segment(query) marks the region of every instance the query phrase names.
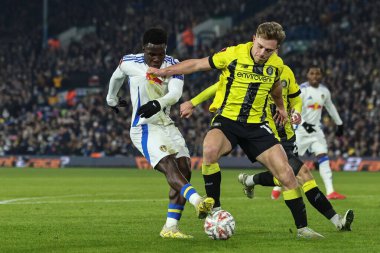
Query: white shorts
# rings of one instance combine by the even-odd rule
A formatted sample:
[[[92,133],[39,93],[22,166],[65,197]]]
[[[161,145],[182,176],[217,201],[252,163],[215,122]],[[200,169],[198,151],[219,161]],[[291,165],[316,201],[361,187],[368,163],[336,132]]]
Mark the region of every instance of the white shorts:
[[[298,153],[300,156],[304,155],[307,150],[317,156],[317,155],[328,152],[326,139],[324,134],[322,130],[318,127],[316,127],[316,132],[311,133],[307,133],[305,129],[301,126],[300,126],[295,130],[296,136],[296,144],[298,148]]]
[[[135,146],[144,156],[152,166],[154,168],[159,163],[161,159],[167,156],[172,154],[176,154],[176,158],[183,157],[190,157],[189,152],[184,139],[178,128],[173,125],[162,126],[162,125],[145,124],[135,127],[131,127],[130,132],[130,136],[132,141]]]

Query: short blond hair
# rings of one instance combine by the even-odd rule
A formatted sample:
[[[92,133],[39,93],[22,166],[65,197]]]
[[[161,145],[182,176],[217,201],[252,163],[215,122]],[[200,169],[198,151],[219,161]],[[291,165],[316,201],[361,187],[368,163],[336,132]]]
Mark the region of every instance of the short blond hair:
[[[276,40],[279,46],[282,42],[283,42],[286,37],[285,32],[280,24],[272,21],[273,22],[266,22],[259,25],[256,31],[256,36],[268,40]]]

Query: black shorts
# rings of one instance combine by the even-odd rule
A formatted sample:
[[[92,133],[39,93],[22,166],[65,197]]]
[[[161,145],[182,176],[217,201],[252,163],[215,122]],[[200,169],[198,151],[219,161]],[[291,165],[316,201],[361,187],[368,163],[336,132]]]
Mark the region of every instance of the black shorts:
[[[290,155],[294,155],[299,156],[295,153],[297,153],[297,147],[295,143],[296,139],[296,138],[295,134],[293,137],[288,140],[281,140],[281,144],[283,147],[285,151],[288,156]]]
[[[303,165],[303,162],[299,159],[298,154],[297,147],[295,142],[296,140],[296,136],[294,135],[293,137],[288,140],[285,140],[281,141],[281,145],[282,145],[287,155],[289,164],[294,172],[295,175],[297,175]]]
[[[239,145],[243,150],[252,163],[256,161],[256,157],[258,156],[266,150],[279,143],[279,142],[274,136],[267,122],[255,124],[253,123],[245,123],[234,121],[219,115],[217,115],[214,119],[211,124],[211,129],[215,128],[220,129],[231,143],[232,149]]]

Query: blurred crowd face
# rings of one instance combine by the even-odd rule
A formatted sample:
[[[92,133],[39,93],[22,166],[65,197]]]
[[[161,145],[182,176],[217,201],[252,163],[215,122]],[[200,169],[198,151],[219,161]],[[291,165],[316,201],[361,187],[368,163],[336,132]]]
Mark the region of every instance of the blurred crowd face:
[[[145,62],[149,67],[160,68],[164,60],[166,53],[166,46],[167,45],[163,44],[156,45],[149,43],[145,45],[144,45],[143,49]]]
[[[251,54],[254,59],[255,63],[262,64],[266,62],[273,53],[277,50],[278,46],[278,42],[275,40],[268,40],[254,35],[253,40],[253,46],[251,50]]]
[[[321,69],[316,67],[313,67],[308,70],[307,77],[309,84],[314,87],[318,87],[322,79],[322,73]]]

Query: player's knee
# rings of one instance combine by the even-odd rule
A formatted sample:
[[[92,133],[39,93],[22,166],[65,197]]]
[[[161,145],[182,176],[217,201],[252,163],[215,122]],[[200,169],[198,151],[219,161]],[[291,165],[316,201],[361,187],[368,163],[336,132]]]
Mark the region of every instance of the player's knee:
[[[217,162],[219,157],[218,156],[219,149],[218,147],[213,145],[210,145],[206,144],[208,145],[203,145],[203,162],[207,164],[209,164]]]
[[[293,189],[297,187],[298,185],[298,183],[294,174],[290,166],[286,166],[285,169],[280,172],[278,176],[278,180],[280,181],[283,186],[289,189]]]
[[[303,165],[300,170],[298,174],[298,177],[302,179],[303,182],[306,182],[312,179],[313,179],[313,177],[311,173],[306,165]]]

